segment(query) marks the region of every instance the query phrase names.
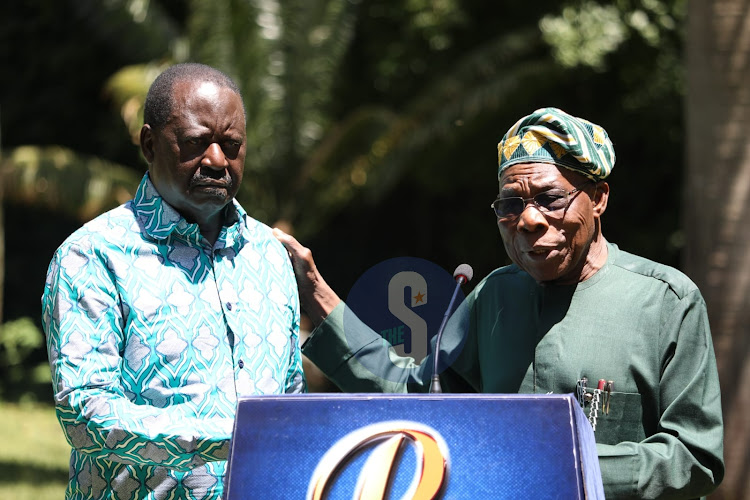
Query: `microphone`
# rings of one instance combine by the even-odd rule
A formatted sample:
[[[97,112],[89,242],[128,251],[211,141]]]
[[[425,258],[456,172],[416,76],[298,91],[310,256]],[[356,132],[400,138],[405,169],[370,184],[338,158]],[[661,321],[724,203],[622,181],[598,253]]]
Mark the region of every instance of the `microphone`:
[[[462,284],[467,283],[473,278],[473,270],[471,266],[465,263],[459,265],[455,270],[453,274],[456,284],[452,297],[446,310],[441,324],[436,337],[432,380],[429,392],[438,394],[442,392],[439,379],[438,371],[440,347],[441,338],[449,317],[459,290]]]

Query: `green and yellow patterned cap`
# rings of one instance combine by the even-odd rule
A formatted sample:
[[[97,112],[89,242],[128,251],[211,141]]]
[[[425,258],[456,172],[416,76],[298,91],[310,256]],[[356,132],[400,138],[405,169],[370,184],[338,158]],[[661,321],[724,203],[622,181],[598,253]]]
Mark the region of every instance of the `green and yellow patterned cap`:
[[[506,133],[498,145],[498,179],[507,167],[521,163],[550,163],[576,171],[595,181],[603,180],[610,174],[615,162],[615,154],[613,146],[606,131],[600,126],[581,118],[575,117],[557,108],[548,107],[539,109],[515,123]]]

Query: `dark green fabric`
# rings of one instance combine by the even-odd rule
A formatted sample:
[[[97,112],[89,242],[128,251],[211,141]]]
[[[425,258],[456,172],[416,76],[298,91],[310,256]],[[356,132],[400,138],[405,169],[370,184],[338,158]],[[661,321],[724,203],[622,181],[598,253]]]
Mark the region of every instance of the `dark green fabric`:
[[[445,375],[445,387],[452,388],[457,384],[450,376],[457,374],[475,391],[490,393],[574,393],[577,381],[585,376],[594,388],[598,379],[615,381],[609,415],[599,413],[596,436],[606,498],[696,498],[711,492],[723,478],[723,436],[719,384],[705,304],[696,286],[678,270],[626,253],[610,243],[607,264],[589,280],[572,286],[541,286],[514,265],[498,269],[478,284],[452,317],[441,344],[442,357],[461,348],[461,336],[466,335],[465,345]],[[381,366],[388,366],[388,353],[380,336],[348,314],[344,322],[346,307],[342,304],[315,330],[302,351],[346,392],[400,392],[424,390],[431,371],[431,358],[408,369],[389,368],[386,381],[366,370],[356,358],[365,356],[378,360]]]

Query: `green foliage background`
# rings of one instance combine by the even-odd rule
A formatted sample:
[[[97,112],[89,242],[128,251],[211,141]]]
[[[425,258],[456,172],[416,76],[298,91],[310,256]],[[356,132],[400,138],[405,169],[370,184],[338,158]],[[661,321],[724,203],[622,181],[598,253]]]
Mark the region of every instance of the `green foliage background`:
[[[496,144],[510,124],[538,107],[556,106],[605,126],[613,139],[619,160],[611,178],[612,196],[604,222],[605,235],[623,248],[678,267],[683,238],[680,229],[684,78],[682,47],[686,1],[661,0],[494,2],[470,0],[40,0],[3,7],[0,17],[0,189],[0,235],[5,234],[4,291],[0,331],[0,394],[5,400],[51,402],[43,340],[39,331],[39,301],[49,258],[64,238],[84,221],[128,199],[146,168],[135,142],[141,122],[143,96],[153,78],[170,63],[193,60],[214,65],[235,77],[243,91],[248,114],[248,149],[245,180],[239,199],[252,215],[270,225],[281,223],[312,249],[327,281],[342,295],[367,268],[386,258],[408,255],[426,258],[451,271],[458,262],[470,262],[478,277],[507,262],[489,206],[496,193]]]

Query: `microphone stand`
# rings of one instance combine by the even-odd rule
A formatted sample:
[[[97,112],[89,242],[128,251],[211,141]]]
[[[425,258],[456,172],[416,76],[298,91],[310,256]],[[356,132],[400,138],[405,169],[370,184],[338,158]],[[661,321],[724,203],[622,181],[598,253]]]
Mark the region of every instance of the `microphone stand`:
[[[440,346],[441,338],[449,317],[459,290],[462,284],[467,281],[463,275],[459,275],[456,279],[456,286],[443,318],[436,337],[432,378],[429,393],[433,393],[438,394],[442,393],[442,389],[440,383],[438,371]]]

